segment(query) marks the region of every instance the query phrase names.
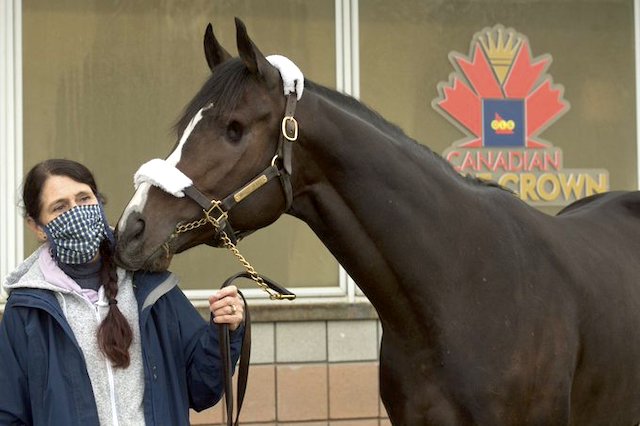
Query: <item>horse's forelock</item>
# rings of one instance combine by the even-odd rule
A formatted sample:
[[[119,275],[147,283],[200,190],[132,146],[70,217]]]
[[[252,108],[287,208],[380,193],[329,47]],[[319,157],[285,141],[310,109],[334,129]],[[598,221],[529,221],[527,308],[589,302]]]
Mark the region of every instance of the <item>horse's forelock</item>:
[[[189,103],[174,127],[180,137],[194,116],[204,107],[209,103],[214,103],[209,113],[216,117],[219,117],[232,111],[240,98],[247,83],[250,73],[243,63],[238,57],[220,64],[194,97]]]

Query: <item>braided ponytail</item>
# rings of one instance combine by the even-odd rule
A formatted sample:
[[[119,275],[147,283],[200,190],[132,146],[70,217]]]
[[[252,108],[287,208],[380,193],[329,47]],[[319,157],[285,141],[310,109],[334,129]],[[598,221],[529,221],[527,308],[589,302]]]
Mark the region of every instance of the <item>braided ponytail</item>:
[[[98,344],[102,351],[116,368],[127,368],[130,363],[130,359],[129,348],[133,339],[133,333],[130,325],[118,307],[116,298],[118,291],[118,283],[115,263],[113,261],[113,255],[111,245],[108,239],[104,239],[100,247],[100,254],[102,261],[101,279],[105,290],[105,294],[109,303],[109,310],[106,317],[101,324],[98,330]]]

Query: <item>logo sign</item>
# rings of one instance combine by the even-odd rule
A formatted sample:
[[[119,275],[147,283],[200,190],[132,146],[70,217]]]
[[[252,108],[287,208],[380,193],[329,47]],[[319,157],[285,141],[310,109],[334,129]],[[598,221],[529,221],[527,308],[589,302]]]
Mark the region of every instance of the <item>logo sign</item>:
[[[569,110],[570,105],[563,97],[564,87],[552,83],[552,79],[546,72],[553,60],[549,54],[533,58],[528,39],[514,30],[497,25],[492,28],[486,28],[475,35],[471,43],[469,57],[452,51],[448,57],[455,69],[448,81],[438,84],[438,98],[433,100],[432,106],[467,136],[447,148],[443,155],[458,172],[496,181],[518,193],[522,199],[534,205],[565,205],[580,198],[609,190],[609,173],[603,169],[564,169],[562,150],[539,137],[544,130]]]

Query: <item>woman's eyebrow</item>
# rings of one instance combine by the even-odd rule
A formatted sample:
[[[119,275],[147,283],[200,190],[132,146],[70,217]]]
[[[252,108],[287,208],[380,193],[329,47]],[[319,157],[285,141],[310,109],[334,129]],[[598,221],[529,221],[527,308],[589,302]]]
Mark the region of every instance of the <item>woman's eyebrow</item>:
[[[75,194],[75,196],[76,198],[81,197],[86,195],[93,196],[93,193],[89,191],[81,191]]]
[[[60,198],[53,201],[48,204],[47,208],[51,208],[60,203],[66,203],[69,201],[65,198]]]
[[[51,208],[60,203],[68,203],[68,199],[63,197],[53,201],[48,204],[47,208]],[[75,198],[79,198],[85,196],[93,196],[93,192],[89,191],[80,191],[74,195]]]

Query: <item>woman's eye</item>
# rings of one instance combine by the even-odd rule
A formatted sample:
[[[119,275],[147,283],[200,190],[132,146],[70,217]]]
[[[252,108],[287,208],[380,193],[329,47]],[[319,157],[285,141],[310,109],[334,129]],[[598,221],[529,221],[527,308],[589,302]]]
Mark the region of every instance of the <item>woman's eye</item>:
[[[232,121],[227,127],[227,136],[230,141],[234,142],[238,142],[242,137],[243,132],[243,128],[241,124],[240,123],[236,121]]]

